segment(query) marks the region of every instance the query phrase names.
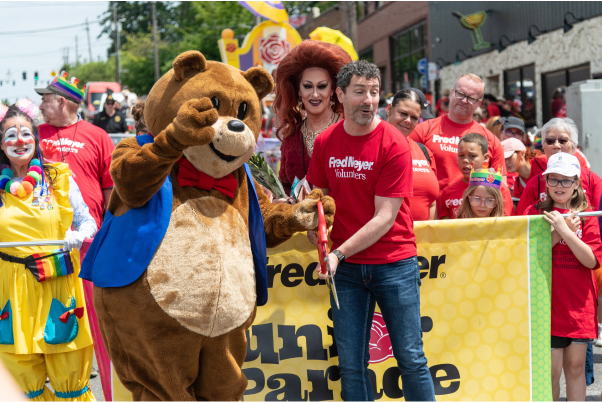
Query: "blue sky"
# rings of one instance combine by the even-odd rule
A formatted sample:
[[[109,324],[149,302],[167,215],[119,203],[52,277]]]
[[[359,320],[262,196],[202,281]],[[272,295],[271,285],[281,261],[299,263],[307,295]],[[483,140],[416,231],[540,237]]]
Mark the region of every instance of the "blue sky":
[[[96,21],[108,7],[108,1],[79,1],[67,2],[45,1],[20,1],[16,2],[0,1],[0,14],[2,22],[0,26],[0,82],[0,99],[8,99],[12,102],[21,97],[28,97],[39,103],[42,99],[34,92],[34,72],[38,71],[41,86],[46,86],[46,81],[51,80],[51,71],[59,69],[63,63],[64,48],[69,48],[68,55],[70,64],[75,62],[75,37],[78,36],[78,51],[80,63],[89,59],[89,51],[85,26],[53,31],[34,33],[21,33],[25,31],[41,30],[80,24],[89,21],[92,56],[95,61],[99,58],[106,60],[107,55],[106,51],[112,41],[106,35],[98,38],[102,27]],[[27,78],[24,82],[22,73],[27,72]]]

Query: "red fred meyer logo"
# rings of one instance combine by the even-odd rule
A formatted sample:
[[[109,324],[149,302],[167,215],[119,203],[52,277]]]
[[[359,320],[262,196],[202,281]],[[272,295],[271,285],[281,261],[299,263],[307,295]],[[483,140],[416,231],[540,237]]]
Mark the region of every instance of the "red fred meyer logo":
[[[393,356],[392,348],[390,338],[382,314],[375,312],[371,329],[371,334],[369,344],[370,359],[368,363],[373,364],[382,362]]]
[[[374,162],[359,161],[354,159],[351,155],[342,159],[338,159],[332,156],[329,160],[329,168],[335,168],[335,174],[337,178],[352,178],[362,180],[366,180],[366,175],[360,172],[366,171],[373,170],[373,166]],[[353,169],[351,170],[346,170],[342,168]]]
[[[434,134],[432,140],[433,144],[438,143],[442,151],[446,151],[450,152],[457,153],[457,145],[460,141],[460,137],[455,136],[449,137],[444,137]],[[450,145],[444,145],[448,143]]]

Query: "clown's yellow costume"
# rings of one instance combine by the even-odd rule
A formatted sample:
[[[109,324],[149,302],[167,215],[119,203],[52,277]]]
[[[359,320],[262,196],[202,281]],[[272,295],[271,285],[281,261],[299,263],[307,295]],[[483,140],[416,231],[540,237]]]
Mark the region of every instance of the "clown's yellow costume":
[[[64,400],[91,401],[95,400],[88,386],[93,360],[93,344],[87,316],[80,307],[85,308],[83,288],[79,275],[80,267],[79,251],[73,250],[71,254],[73,273],[39,282],[29,269],[22,263],[0,260],[0,357],[30,400]],[[73,220],[73,210],[69,202],[70,172],[66,164],[52,164],[58,171],[45,208],[41,209],[34,200],[34,192],[22,198],[3,191],[0,209],[0,242],[8,242],[63,239]],[[33,254],[51,252],[57,246],[2,248],[0,252],[19,258],[24,258]],[[50,380],[54,393],[44,384],[47,376]]]

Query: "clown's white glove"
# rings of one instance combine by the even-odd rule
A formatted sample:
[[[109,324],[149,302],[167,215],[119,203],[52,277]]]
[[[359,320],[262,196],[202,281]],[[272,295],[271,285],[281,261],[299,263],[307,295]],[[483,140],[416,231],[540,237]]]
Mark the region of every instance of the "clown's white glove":
[[[73,249],[80,249],[86,237],[84,233],[76,231],[69,230],[66,232],[63,249],[67,251],[71,251]]]

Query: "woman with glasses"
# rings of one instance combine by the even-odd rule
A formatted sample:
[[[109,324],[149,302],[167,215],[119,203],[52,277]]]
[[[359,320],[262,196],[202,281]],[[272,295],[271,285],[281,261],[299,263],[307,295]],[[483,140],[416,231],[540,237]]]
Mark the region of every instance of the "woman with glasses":
[[[116,109],[116,102],[113,97],[112,93],[109,93],[105,101],[103,111],[98,113],[94,117],[93,124],[99,127],[109,133],[122,133],[129,134],[128,126],[127,125],[125,115]]]
[[[547,168],[547,160],[553,155],[562,152],[574,155],[577,149],[578,137],[578,130],[573,120],[566,118],[554,118],[547,122],[541,130],[543,151],[547,158],[545,163],[537,164],[532,164],[532,179],[527,182],[527,185],[520,195],[520,200],[517,206],[516,213],[523,214],[528,207],[532,205],[538,200],[543,201],[546,197],[546,183],[542,174]],[[581,175],[582,185],[589,203],[596,210],[598,210],[600,198],[602,195],[602,179],[588,168],[581,166]]]

